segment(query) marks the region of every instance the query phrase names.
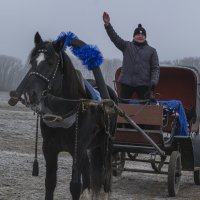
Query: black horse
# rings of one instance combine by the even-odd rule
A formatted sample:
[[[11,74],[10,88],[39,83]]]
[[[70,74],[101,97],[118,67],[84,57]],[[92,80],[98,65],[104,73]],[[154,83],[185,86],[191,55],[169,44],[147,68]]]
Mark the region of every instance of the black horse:
[[[70,184],[70,190],[73,200],[83,199],[85,193],[88,190],[93,199],[108,199],[109,193],[111,189],[111,180],[112,174],[111,170],[112,136],[114,134],[116,121],[116,115],[112,108],[112,101],[110,101],[108,107],[106,102],[97,102],[89,99],[89,94],[82,84],[80,76],[75,69],[67,54],[62,50],[66,37],[57,42],[43,41],[38,33],[35,34],[35,46],[30,55],[30,60],[31,68],[25,77],[22,81],[23,85],[22,93],[24,94],[26,105],[30,106],[35,111],[40,114],[41,118],[40,123],[43,140],[43,152],[46,163],[46,172],[45,187],[46,189],[45,200],[53,200],[53,195],[56,185],[56,181],[57,161],[59,152],[66,151],[70,153],[73,159],[72,172],[72,176]]]

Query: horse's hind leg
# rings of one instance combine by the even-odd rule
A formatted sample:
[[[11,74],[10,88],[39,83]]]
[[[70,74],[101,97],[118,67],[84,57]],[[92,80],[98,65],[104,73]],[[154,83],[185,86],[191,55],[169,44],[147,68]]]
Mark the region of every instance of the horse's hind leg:
[[[102,184],[102,173],[103,163],[101,155],[101,149],[99,148],[94,148],[96,149],[92,149],[90,153],[91,163],[91,183],[92,195],[92,199],[98,199]]]
[[[104,189],[105,193],[109,193],[111,192],[112,178],[112,150],[111,152],[112,146],[110,139],[107,144],[105,145],[107,145],[106,149],[108,149],[104,155],[103,157],[104,161],[103,179],[103,181]]]
[[[91,151],[91,185],[93,196],[92,194],[92,199],[95,200],[106,200],[109,198],[109,194],[111,189],[111,170],[110,159],[110,155],[105,156],[108,158],[104,158],[105,154],[103,152],[101,148],[96,148]]]
[[[52,149],[52,147],[45,147],[43,143],[43,153],[45,158],[46,164],[46,170],[45,187],[46,190],[45,195],[45,200],[53,200],[53,195],[56,185],[57,178],[56,176],[57,168],[58,152]]]
[[[85,154],[84,158],[83,158],[81,171],[82,177],[82,193],[80,197],[80,200],[89,200],[90,198],[90,190],[89,192],[90,188],[90,168],[89,159],[87,154]]]
[[[82,187],[81,180],[81,172],[77,165],[73,165],[72,168],[72,179],[70,183],[70,190],[72,197],[73,200],[79,200],[79,199],[81,192]]]

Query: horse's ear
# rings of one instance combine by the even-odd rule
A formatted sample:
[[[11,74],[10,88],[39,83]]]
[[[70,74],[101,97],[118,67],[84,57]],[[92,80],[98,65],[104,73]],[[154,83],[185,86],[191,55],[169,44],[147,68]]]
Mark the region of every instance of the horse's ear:
[[[37,32],[36,32],[34,40],[35,44],[36,45],[41,44],[43,41],[39,33]]]
[[[64,49],[64,47],[66,39],[66,35],[62,37],[63,38],[53,44],[54,46],[55,51],[58,52],[59,52]]]

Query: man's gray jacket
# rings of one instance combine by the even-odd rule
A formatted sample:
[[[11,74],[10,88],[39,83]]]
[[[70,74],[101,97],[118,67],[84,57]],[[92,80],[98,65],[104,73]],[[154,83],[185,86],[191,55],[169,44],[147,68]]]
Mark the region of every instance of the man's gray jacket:
[[[123,54],[123,58],[122,71],[119,78],[119,82],[135,87],[140,86],[154,86],[158,83],[160,71],[158,56],[156,51],[157,50],[147,44],[143,45],[137,45],[130,41],[126,41],[119,37],[113,28],[111,24],[110,24],[106,26],[105,27],[107,33],[111,40],[119,50],[121,50]]]

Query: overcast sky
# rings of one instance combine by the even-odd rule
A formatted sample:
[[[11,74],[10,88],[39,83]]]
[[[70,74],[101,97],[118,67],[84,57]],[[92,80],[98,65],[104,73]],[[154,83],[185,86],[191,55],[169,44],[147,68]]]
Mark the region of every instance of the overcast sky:
[[[133,31],[140,22],[147,31],[147,40],[149,44],[157,49],[160,60],[167,60],[180,59],[184,57],[200,57],[200,0],[70,0],[0,0],[0,54],[11,56],[19,58],[24,62],[34,45],[33,41],[36,31],[39,31],[43,39],[56,39],[61,31],[73,31],[79,38],[87,43],[97,45],[105,58],[117,58],[122,59],[122,54],[112,43],[109,39],[104,28],[102,18],[103,11],[107,11],[110,15],[112,24],[117,33],[125,40],[132,40]]]

